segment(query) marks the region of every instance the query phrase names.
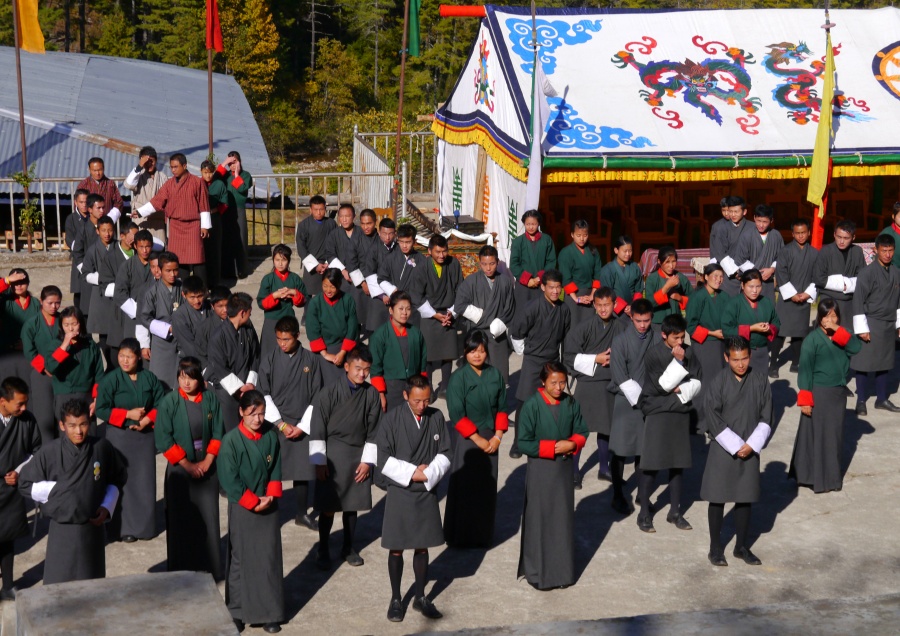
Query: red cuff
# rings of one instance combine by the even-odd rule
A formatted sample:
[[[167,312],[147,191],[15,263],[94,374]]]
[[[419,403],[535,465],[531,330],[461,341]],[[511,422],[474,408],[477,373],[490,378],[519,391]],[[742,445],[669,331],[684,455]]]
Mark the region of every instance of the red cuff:
[[[573,294],[577,292],[578,290],[578,286],[576,285],[574,281],[567,284],[564,288],[564,293],[569,294]]]
[[[617,314],[621,314],[628,305],[628,303],[621,298],[617,298],[614,307],[614,312]]]
[[[592,289],[599,289],[601,286],[601,282],[598,280],[593,280],[592,283]]]
[[[52,356],[57,363],[62,363],[69,357],[69,353],[61,348],[57,348],[53,353]]]
[[[500,431],[507,431],[509,428],[509,420],[507,412],[499,411],[495,417],[495,430]]]
[[[539,443],[539,450],[538,457],[546,459],[554,459],[556,455],[555,450],[556,440],[541,440]]]
[[[654,293],[653,298],[654,302],[658,305],[665,305],[669,303],[669,298],[667,294],[661,290],[659,290]]]
[[[258,504],[261,499],[248,489],[243,494],[238,503],[240,505],[246,509],[252,511]]]
[[[163,453],[164,457],[173,465],[178,464],[178,462],[186,457],[186,453],[182,447],[177,444],[173,444],[173,446]]]
[[[380,376],[370,377],[370,382],[378,391],[385,394],[387,389],[386,384],[384,377]]]
[[[270,481],[267,485],[266,492],[266,496],[277,497],[281,497],[283,493],[283,487],[281,481]]]
[[[227,169],[224,165],[220,164],[216,169],[216,173],[223,176],[227,173]]]
[[[39,373],[43,373],[45,370],[45,364],[44,357],[39,354],[33,358],[31,362],[31,366]]]
[[[209,441],[206,451],[207,454],[217,456],[221,445],[221,440],[213,439]]]
[[[5,279],[6,278],[0,278],[0,293],[2,293],[6,291],[9,287],[9,285]]]
[[[477,426],[467,417],[463,417],[456,423],[455,428],[456,430],[462,437],[467,439],[477,432]]]
[[[585,437],[579,434],[574,434],[568,439],[576,444],[576,453],[581,452],[587,441]]]
[[[341,350],[347,352],[351,351],[357,346],[357,341],[345,338],[342,343]]]
[[[542,281],[544,276],[545,270],[540,270],[536,275],[535,273],[535,277]]]
[[[422,371],[420,375],[427,378],[428,376],[427,371]]]
[[[261,305],[264,310],[271,310],[275,308],[279,305],[279,300],[274,298],[274,294],[270,294],[262,300]]]
[[[532,276],[529,272],[523,271],[522,275],[519,277],[519,281],[518,282],[523,285],[527,285],[527,284],[532,277]]]
[[[230,185],[236,189],[241,187],[244,184],[244,180],[238,175],[231,181]]]
[[[293,297],[292,300],[293,305],[297,307],[302,306],[305,300],[304,295],[298,290]]]
[[[814,398],[812,392],[807,390],[800,390],[799,393],[797,405],[802,407],[803,406],[814,406]]]
[[[749,325],[740,325],[738,328],[738,335],[748,340],[749,342],[751,334]]]
[[[681,299],[679,302],[680,309],[683,311],[685,310],[687,306],[689,301],[689,297],[685,295],[682,294]]]
[[[147,416],[149,420],[155,424],[157,416],[157,409],[154,409],[145,415]]]
[[[227,211],[228,207],[226,203],[219,203],[216,210],[219,215],[223,214]]]
[[[831,338],[834,343],[843,348],[851,339],[851,334],[844,327],[839,327],[835,332]]]
[[[326,345],[324,339],[320,337],[320,338],[310,342],[310,350],[314,353],[318,353],[326,349]]]
[[[642,292],[635,292],[633,295],[633,300],[637,300],[644,297]]]
[[[778,327],[774,325],[770,324],[769,327],[769,334],[766,339],[770,342],[774,341],[777,335],[778,331]]]
[[[95,383],[93,386],[91,395],[93,399],[96,399],[98,394],[98,384]]]
[[[691,340],[701,344],[708,338],[709,330],[699,324],[691,334]]]
[[[117,427],[122,427],[126,419],[127,412],[126,409],[118,408],[113,408],[111,412],[110,418],[108,419],[107,423]]]

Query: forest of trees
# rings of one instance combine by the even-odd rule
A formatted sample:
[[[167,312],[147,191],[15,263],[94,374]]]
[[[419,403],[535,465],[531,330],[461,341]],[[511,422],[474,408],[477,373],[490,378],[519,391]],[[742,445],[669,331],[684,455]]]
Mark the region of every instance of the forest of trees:
[[[218,0],[225,52],[215,56],[214,71],[231,73],[244,90],[258,122],[273,162],[319,154],[337,155],[355,123],[365,132],[395,129],[404,0]],[[40,20],[48,49],[146,59],[196,68],[206,68],[205,33],[205,0],[40,0]],[[425,127],[415,116],[430,113],[448,96],[467,56],[478,25],[478,19],[441,19],[437,13],[442,0],[421,0],[422,56],[408,59],[404,114],[411,130]],[[612,0],[604,1],[539,0],[538,7],[589,6],[628,8],[761,8],[786,7],[821,8],[824,3],[807,0]],[[0,2],[0,45],[13,44],[11,2]],[[890,4],[890,0],[831,1],[832,8],[872,8]],[[475,2],[443,0],[445,4],[479,4]],[[500,1],[493,4],[523,5],[527,2]]]

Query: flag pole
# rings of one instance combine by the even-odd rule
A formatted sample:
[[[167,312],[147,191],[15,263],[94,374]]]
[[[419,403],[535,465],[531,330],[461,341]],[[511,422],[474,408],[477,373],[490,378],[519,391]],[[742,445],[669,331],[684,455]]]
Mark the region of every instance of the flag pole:
[[[821,206],[816,206],[814,210],[813,219],[813,224],[810,243],[815,249],[821,249],[823,244],[824,236],[824,230],[823,219],[827,211],[828,197],[828,188],[830,187],[832,174],[833,162],[830,156],[830,150],[831,140],[829,134],[828,145],[826,149],[828,155],[826,183],[821,198]],[[822,27],[826,33],[826,45],[829,49],[826,52],[826,58],[832,54],[830,48],[831,46],[830,33],[831,27],[835,26],[830,20],[830,16],[829,12],[830,4],[830,0],[825,0],[824,13],[825,11],[825,23]],[[825,104],[824,98],[820,107],[820,119],[822,111],[827,107],[830,115],[831,103]],[[825,78],[826,82],[834,78]]]
[[[397,129],[395,145],[395,165],[394,169],[395,175],[399,174],[400,165],[403,105],[404,97],[405,74],[407,55],[410,0],[405,0],[403,31],[402,42],[398,108],[397,119]],[[395,179],[395,184],[394,188],[395,196],[395,202],[400,201],[405,193],[400,192],[399,181]],[[401,201],[401,205],[405,211],[405,201]]]
[[[12,0],[13,10],[16,73],[18,101],[21,154],[22,158],[23,174],[28,175],[28,166],[26,152],[26,142],[24,112],[23,99],[23,90],[20,55],[20,29],[18,9],[18,0]],[[26,202],[29,197],[28,187],[24,187],[24,193]]]
[[[211,158],[213,154],[213,84],[212,71],[213,49],[207,49],[208,53],[207,67],[208,75],[208,154]]]

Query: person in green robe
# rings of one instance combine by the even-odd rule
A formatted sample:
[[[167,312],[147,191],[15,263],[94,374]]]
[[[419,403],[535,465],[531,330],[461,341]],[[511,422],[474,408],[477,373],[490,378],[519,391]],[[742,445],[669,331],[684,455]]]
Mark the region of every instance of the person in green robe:
[[[341,269],[328,267],[322,274],[321,293],[314,296],[307,307],[306,316],[306,332],[310,342],[310,350],[323,358],[321,366],[325,383],[341,381],[345,374],[343,366],[347,355],[356,345],[359,334],[359,326],[354,298],[342,290],[344,279]]]
[[[411,297],[406,291],[397,290],[391,294],[389,308],[390,320],[375,331],[370,338],[369,346],[373,358],[370,383],[381,392],[382,407],[384,412],[404,403],[403,394],[409,377],[416,375],[427,376],[427,358],[425,341],[420,330],[409,322],[412,311]]]
[[[573,328],[581,322],[590,318],[594,313],[592,304],[594,295],[600,287],[602,264],[597,248],[589,243],[589,224],[583,218],[572,223],[572,242],[560,251],[558,259],[558,267],[563,276],[565,302],[569,305],[571,316],[571,324]]]
[[[505,382],[498,369],[487,364],[487,335],[481,331],[472,331],[467,336],[464,349],[466,363],[450,376],[447,398],[450,419],[461,438],[454,444],[444,523],[444,533],[447,544],[452,547],[472,548],[488,548],[492,546],[495,521],[498,479],[498,451],[504,434],[508,429]]]
[[[29,291],[29,277],[25,270],[19,267],[11,269],[8,277],[9,283],[3,282],[5,289],[0,285],[0,335],[0,371],[3,377],[12,376],[29,378],[30,360],[23,355],[22,331],[24,324],[40,312],[39,302]]]
[[[272,249],[273,270],[263,277],[257,296],[257,304],[264,313],[264,322],[260,339],[261,358],[263,358],[276,349],[275,326],[282,317],[295,316],[295,307],[302,307],[306,301],[306,289],[299,275],[290,270],[292,251],[287,245],[279,244]]]
[[[643,297],[643,276],[640,266],[633,262],[633,240],[627,235],[619,235],[613,248],[615,259],[602,267],[600,277],[601,285],[613,290],[616,298],[614,308],[616,314],[620,316],[623,312],[630,316],[630,306],[633,301]]]
[[[741,293],[728,303],[722,316],[722,328],[725,338],[740,336],[750,341],[751,353],[751,370],[767,374],[769,361],[768,345],[777,335],[780,324],[773,301],[762,295],[763,282],[760,270],[751,269],[741,274]]]
[[[247,278],[252,271],[249,267],[247,249],[249,237],[246,210],[246,202],[253,184],[253,179],[250,173],[243,169],[240,154],[236,151],[230,151],[225,160],[216,170],[217,176],[225,182],[228,207],[223,216],[223,247],[228,249],[228,254],[224,258],[222,264],[222,273],[227,279],[235,276],[240,279]]]
[[[676,271],[678,257],[675,248],[671,246],[663,246],[658,253],[658,265],[657,270],[647,276],[644,287],[644,296],[653,303],[653,324],[659,325],[667,315],[680,314],[687,308],[689,297],[693,290],[688,278],[682,273]]]
[[[40,312],[28,320],[23,326],[21,334],[24,354],[31,366],[28,376],[31,395],[31,411],[37,421],[43,444],[57,438],[59,431],[53,406],[54,402],[52,376],[46,369],[44,358],[41,352],[53,349],[58,332],[58,316],[62,298],[62,292],[58,287],[51,285],[41,289]]]
[[[201,163],[201,177],[206,186],[209,205],[211,227],[208,236],[204,241],[204,248],[207,267],[206,282],[210,288],[219,284],[222,278],[223,218],[228,209],[228,202],[227,187],[223,179],[217,178],[216,167],[211,161],[206,160]]]
[[[510,254],[509,269],[517,283],[515,287],[515,299],[517,307],[523,307],[532,300],[541,296],[540,286],[545,270],[557,269],[557,258],[556,249],[550,236],[539,231],[543,219],[539,210],[527,210],[522,217],[524,233],[513,240]]]

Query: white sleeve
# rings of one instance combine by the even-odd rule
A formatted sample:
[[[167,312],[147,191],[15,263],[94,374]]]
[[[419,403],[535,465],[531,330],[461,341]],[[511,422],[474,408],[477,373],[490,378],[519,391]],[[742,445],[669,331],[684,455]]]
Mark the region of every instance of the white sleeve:
[[[658,381],[660,385],[665,391],[669,392],[673,391],[688,374],[688,372],[683,365],[673,358],[661,376]]]
[[[212,229],[211,217],[211,213],[208,211],[200,211],[200,225],[201,229]]]
[[[283,420],[282,419],[280,412],[275,404],[273,399],[270,395],[266,395],[265,400],[266,408],[264,417],[267,422],[276,423]]]
[[[328,267],[343,270],[347,268],[344,265],[338,258],[334,258],[328,265]]]
[[[36,502],[42,504],[47,503],[51,491],[57,482],[55,481],[41,481],[33,483],[31,494],[31,498]]]
[[[796,289],[789,280],[778,288],[781,295],[782,300],[786,301],[790,299],[798,293]]]
[[[589,354],[577,354],[573,365],[575,370],[587,376],[593,376],[596,370],[597,363],[596,362],[596,356]]]
[[[109,283],[106,287],[104,291],[104,297],[110,298],[114,298],[115,283]]]
[[[81,275],[83,267],[83,262],[81,263],[79,263],[76,268]],[[73,245],[74,247],[74,242]]]
[[[136,314],[137,306],[135,300],[129,297],[121,306],[120,308],[129,318],[133,320],[136,318]]]
[[[311,463],[315,465],[327,465],[327,446],[325,440],[310,440],[309,445],[309,458]]]
[[[382,475],[391,479],[400,485],[406,487],[410,484],[412,477],[417,469],[416,465],[392,457],[388,457],[382,470]]]
[[[851,294],[855,293],[857,282],[857,277],[845,277],[844,282],[846,286],[844,293]]]
[[[437,454],[433,460],[426,468],[423,472],[427,478],[425,484],[426,490],[431,491],[440,482],[450,467],[450,461],[444,454]]]
[[[507,326],[503,321],[496,317],[490,324],[489,328],[490,332],[495,338],[499,338],[502,334],[506,332]]]
[[[307,271],[308,272],[312,272],[318,267],[319,263],[315,256],[311,254],[309,254],[302,259],[302,264]]]
[[[731,256],[727,256],[721,261],[721,265],[725,271],[726,275],[729,277],[733,276],[739,269]]]
[[[817,296],[817,291],[815,283],[811,283],[804,292],[809,295],[809,299],[805,302],[812,304],[816,300]]]
[[[232,395],[238,391],[244,384],[235,374],[231,373],[220,381],[220,385],[230,394]]]
[[[110,512],[106,522],[108,523],[114,515],[119,497],[119,488],[111,484],[107,486],[103,501],[100,506]]]
[[[397,287],[387,280],[382,280],[379,284],[384,293],[389,296],[393,294],[397,289]]]
[[[514,352],[519,355],[524,355],[525,345],[525,339],[520,339],[510,338],[510,342],[512,346]]]
[[[351,281],[355,287],[358,287],[366,280],[362,273],[359,269],[357,269],[350,272]]]
[[[847,278],[839,274],[827,276],[825,289],[841,293],[844,293],[846,284]]]
[[[156,210],[150,201],[141,206],[137,210],[138,214],[142,217],[148,216],[156,211]]]
[[[374,443],[366,442],[364,445],[363,451],[361,459],[361,463],[365,463],[375,465],[377,462],[377,447]]]
[[[715,437],[716,442],[728,453],[733,456],[740,450],[744,443],[742,439],[727,426],[720,434]]]
[[[99,272],[93,272],[86,275],[85,279],[89,284],[94,285],[99,285]]]
[[[139,343],[142,349],[149,349],[151,345],[150,336],[149,332],[144,325],[139,324],[135,326],[135,336]],[[123,309],[124,311],[124,304]]]
[[[480,321],[483,314],[483,309],[482,309],[470,304],[463,313],[463,317],[465,318],[474,324],[476,324]]]
[[[259,377],[257,372],[252,370],[248,372],[246,384],[251,384],[255,386],[258,385]]]
[[[24,461],[17,466],[14,470],[16,473],[20,474],[25,465],[27,465],[33,458],[33,454],[30,454]]]
[[[740,265],[738,269],[742,272],[745,272],[755,268],[755,264],[748,260],[741,265]]]
[[[422,317],[422,318],[429,319],[433,317],[436,313],[429,301],[426,300],[424,304],[419,307],[418,310]]]
[[[454,305],[449,308],[448,308],[447,312],[453,316],[455,319],[457,316],[457,315],[455,311],[455,305]]]
[[[686,404],[692,400],[700,392],[701,386],[701,382],[696,379],[691,379],[689,381],[679,385],[679,393],[676,394],[679,400],[684,404]]]
[[[757,426],[749,437],[746,442],[753,450],[757,455],[764,448],[769,437],[771,430],[770,426],[764,422],[759,422]]]
[[[144,170],[139,170],[133,169],[125,179],[123,183],[128,190],[134,190],[138,183],[139,178],[143,171]]]
[[[384,292],[378,283],[376,274],[373,274],[365,278],[365,280],[368,286],[369,294],[371,298],[377,298],[382,295],[384,295]]]
[[[854,333],[857,334],[870,333],[870,331],[866,315],[865,314],[853,315],[853,325]]]
[[[774,269],[775,268],[777,267],[777,261],[773,261],[769,267]]]
[[[297,427],[301,429],[305,434],[310,435],[311,433],[311,420],[313,412],[313,406],[309,405],[305,411],[300,421],[298,422]]]
[[[118,222],[121,216],[121,211],[116,207],[114,207],[106,214],[113,220],[114,224]]]
[[[171,327],[170,323],[155,319],[150,322],[149,329],[150,333],[162,339],[167,339],[170,334]]]
[[[633,407],[638,403],[642,389],[642,387],[635,381],[630,379],[619,385],[619,388],[631,406]]]
[[[900,329],[900,309],[898,309],[897,312],[897,319],[895,325],[897,329]]]

